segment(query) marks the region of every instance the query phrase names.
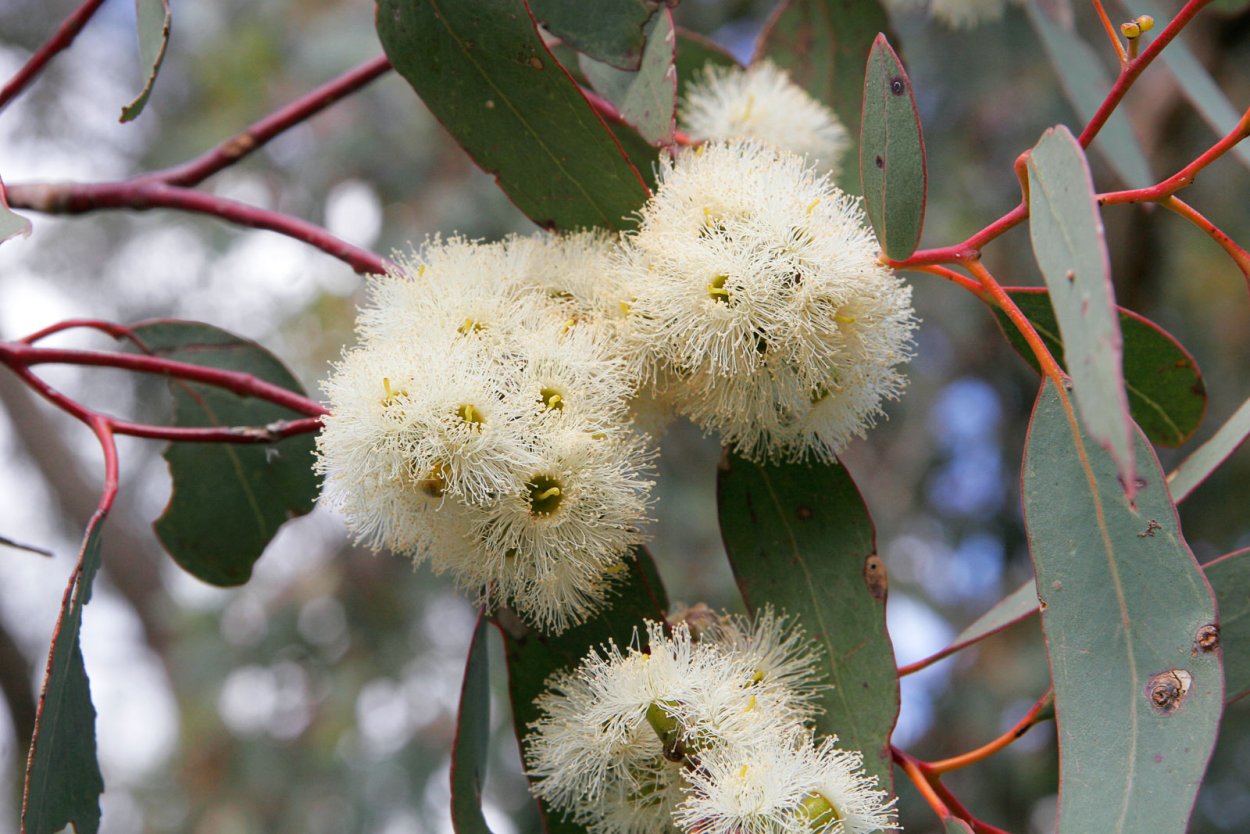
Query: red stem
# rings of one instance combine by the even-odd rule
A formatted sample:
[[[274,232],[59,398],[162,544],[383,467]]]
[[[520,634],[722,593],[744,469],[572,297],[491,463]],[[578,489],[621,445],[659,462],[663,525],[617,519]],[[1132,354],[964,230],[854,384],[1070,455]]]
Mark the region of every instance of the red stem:
[[[248,374],[207,367],[154,356],[54,348],[41,348],[18,342],[0,342],[0,362],[19,372],[41,364],[67,364],[83,366],[109,367],[148,373],[161,374],[214,386],[244,397],[258,398],[312,417],[319,417],[329,413],[325,407],[306,397]]]
[[[84,328],[100,331],[116,339],[133,339],[133,333],[128,327],[103,320],[91,319],[69,319],[58,322],[18,340],[23,344],[33,345],[37,342],[56,334],[73,329]]]
[[[1081,147],[1088,147],[1138,77],[1146,68],[1210,0],[1188,0],[1185,5],[1147,48],[1140,55],[1122,64],[1121,73],[1098,109],[1078,138]]]
[[[0,111],[22,92],[37,77],[56,54],[70,46],[78,34],[99,8],[105,0],[86,0],[63,21],[55,32],[31,57],[5,85],[0,91]]]
[[[315,89],[251,125],[247,128],[199,157],[173,167],[143,175],[138,180],[158,180],[170,185],[189,187],[198,184],[213,174],[231,165],[262,147],[275,137],[362,88],[391,69],[390,61],[383,55],[366,62]]]
[[[926,764],[928,772],[937,775],[970,765],[983,760],[1003,749],[1021,737],[1041,720],[1039,717],[1044,710],[1053,704],[1053,690],[1049,689],[1038,699],[1030,710],[1009,730],[990,742],[967,753]]]
[[[605,120],[622,125],[633,126],[612,102],[592,90],[582,87],[580,91],[592,108]],[[688,146],[701,145],[703,140],[696,139],[683,132],[674,130],[673,143],[677,145]]]
[[[298,218],[187,188],[139,178],[127,181],[103,183],[34,183],[10,185],[7,190],[11,206],[54,214],[78,214],[101,209],[127,209],[141,211],[157,208],[169,208],[213,216],[242,226],[273,231],[309,244],[346,263],[360,274],[384,274],[392,265],[387,259],[335,237],[323,228]]]

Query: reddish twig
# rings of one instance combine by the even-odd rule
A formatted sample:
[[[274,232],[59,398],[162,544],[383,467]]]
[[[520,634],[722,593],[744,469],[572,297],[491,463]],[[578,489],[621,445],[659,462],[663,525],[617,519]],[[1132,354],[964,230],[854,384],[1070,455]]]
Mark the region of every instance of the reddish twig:
[[[984,289],[980,283],[952,269],[937,265],[912,265],[905,268],[912,271],[923,272],[939,276],[957,285],[975,295],[982,300],[989,303],[989,299]]]
[[[992,741],[967,753],[927,764],[927,768],[930,773],[938,775],[981,761],[1003,749],[1021,737],[1035,725],[1046,719],[1044,712],[1053,705],[1053,690],[1048,689],[1027,713],[1008,731]]]
[[[20,339],[21,344],[32,345],[48,337],[73,329],[92,329],[106,334],[116,339],[134,339],[133,334],[130,328],[103,320],[91,319],[68,319],[56,323]]]
[[[1174,195],[1160,202],[1160,204],[1188,220],[1212,238],[1216,243],[1222,247],[1239,268],[1250,287],[1250,254],[1233,240],[1216,225],[1195,209]]]
[[[16,370],[43,364],[68,364],[81,366],[108,367],[169,376],[184,380],[206,384],[229,391],[240,396],[261,399],[302,414],[319,417],[330,413],[324,406],[306,397],[248,374],[197,365],[155,356],[70,349],[36,347],[20,342],[0,342],[0,362]]]
[[[188,187],[196,185],[215,173],[235,163],[262,147],[281,133],[319,113],[343,98],[359,90],[391,69],[391,64],[385,56],[380,56],[364,63],[319,87],[254,123],[244,130],[197,158],[167,169],[143,175],[137,179],[161,181],[170,185]]]
[[[967,823],[976,834],[1009,834],[1001,829],[983,822],[976,817],[942,784],[938,775],[932,771],[930,765],[914,757],[897,747],[891,744],[891,754],[893,759],[902,769],[933,810],[943,822],[957,818]]]
[[[1155,39],[1141,54],[1122,64],[1120,75],[1103,101],[1078,138],[1079,143],[1083,148],[1089,146],[1138,77],[1210,0],[1189,0]]]
[[[1061,393],[1064,388],[1063,382],[1066,375],[1028,319],[984,265],[978,260],[969,260],[963,265],[980,281],[989,298],[1009,319],[1029,345],[1038,361],[1044,375],[1054,380]]]
[[[103,0],[84,0],[84,2],[62,22],[54,34],[45,42],[4,86],[0,91],[0,111],[22,92],[37,77],[56,54],[68,48],[85,25],[102,5]]]
[[[247,227],[273,231],[309,244],[347,264],[360,274],[385,273],[392,265],[387,259],[335,237],[324,228],[298,218],[187,188],[169,185],[161,181],[134,180],[104,183],[34,183],[10,185],[7,190],[11,206],[53,214],[78,214],[100,209],[124,209],[143,211],[155,208],[170,208],[212,216]]]
[[[1123,44],[1115,27],[1110,20],[1101,0],[1094,0],[1093,5],[1107,36],[1116,52],[1119,61],[1122,65],[1127,62],[1128,57]]]

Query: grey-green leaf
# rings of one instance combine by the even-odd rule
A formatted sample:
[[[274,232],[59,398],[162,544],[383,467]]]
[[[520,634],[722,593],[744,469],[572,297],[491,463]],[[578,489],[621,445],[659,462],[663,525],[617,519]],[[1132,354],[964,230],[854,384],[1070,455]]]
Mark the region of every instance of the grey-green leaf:
[[[174,482],[170,502],[153,525],[164,547],[181,567],[203,581],[224,587],[245,583],[270,540],[287,520],[311,511],[317,494],[317,481],[312,470],[314,438],[304,433],[270,444],[171,443],[164,452]],[[250,373],[263,380],[303,394],[300,384],[278,359],[257,344],[206,324],[177,321],[152,321],[132,328],[152,354],[216,368]],[[199,384],[172,382],[176,426],[263,426],[275,421],[302,417],[278,406]]]
[[[1219,615],[1218,639],[1222,649],[1225,674],[1226,701],[1230,703],[1250,694],[1250,549],[1244,549],[1224,556],[1205,564],[1204,570],[1216,596]]]
[[[550,32],[571,46],[595,60],[604,62],[623,70],[637,70],[644,51],[646,37],[645,28],[661,4],[659,0],[528,0],[535,17]]]
[[[124,123],[135,119],[142,111],[150,96],[166,51],[170,34],[172,17],[169,0],[135,0],[140,62],[146,72],[144,85],[136,98],[122,108],[120,121]]]
[[[98,511],[88,524],[76,567],[66,593],[53,639],[26,772],[26,799],[22,813],[22,834],[53,834],[72,824],[77,834],[96,834],[102,816],[98,800],[105,787],[96,755],[95,713],[80,645],[82,610],[91,595],[93,580],[100,567],[101,530],[106,514]]]
[[[468,652],[457,716],[455,737],[451,757],[451,817],[455,834],[492,834],[482,811],[482,794],[488,758],[490,733],[490,697],[488,651],[488,621],[484,614],[479,617]]]
[[[980,640],[1036,613],[1038,600],[1035,581],[1029,580],[995,604],[975,621],[959,633],[951,643],[952,647],[964,647]]]
[[[1081,417],[1092,438],[1111,452],[1130,500],[1135,489],[1132,427],[1122,369],[1122,340],[1097,201],[1084,153],[1065,126],[1048,129],[1028,157],[1030,233],[1034,253],[1046,281],[1064,345],[1064,362],[1072,381]]]
[[[580,67],[595,90],[616,105],[625,121],[634,126],[642,137],[653,144],[672,143],[675,126],[677,76],[674,64],[675,34],[671,11],[666,8],[653,16],[647,27],[647,40],[640,67],[635,71],[625,71],[582,55],[579,61]]]
[[[619,229],[633,225],[633,214],[650,195],[641,173],[542,40],[523,0],[378,0],[377,26],[382,45],[393,65],[475,162],[494,177],[520,210],[541,227],[567,229],[596,226]]]
[[[1194,359],[1176,339],[1153,322],[1124,308],[1117,308],[1123,343],[1123,371],[1130,414],[1154,444],[1165,446],[1179,446],[1188,440],[1197,429],[1206,411],[1207,395],[1204,380]],[[1011,298],[1028,319],[1054,356],[1062,363],[1064,346],[1048,291],[1040,288],[1005,288]],[[1030,347],[1002,310],[995,307],[993,311],[1010,343],[1032,367],[1040,372],[1040,367]]]
[[[860,138],[860,170],[866,211],[886,255],[895,260],[903,260],[912,254],[919,242],[923,226],[927,189],[927,172],[923,136],[910,81],[897,55],[883,35],[877,35],[869,55],[863,93],[863,114]]]
[[[1085,432],[1051,380],[1044,382],[1029,429],[1022,475],[1022,499],[1054,688],[1060,751],[1059,834],[1137,834],[1144,831],[1183,834],[1216,736],[1223,703],[1223,679],[1219,651],[1204,650],[1199,639],[1216,618],[1213,595],[1183,538],[1158,462],[1145,438],[1136,432],[1135,450],[1141,481],[1135,504],[1129,503],[1118,480],[1117,465]]]
[[[876,553],[872,520],[852,479],[841,464],[787,464],[762,466],[726,452],[718,479],[718,509],[722,535],[734,574],[749,611],[767,604],[795,618],[824,652],[831,689],[824,691],[821,701],[824,711],[815,722],[820,733],[837,733],[843,746],[863,751],[866,771],[877,776],[886,790],[893,784],[889,737],[898,713],[899,693],[892,645],[884,624],[888,582],[884,564]]]
[[[1168,477],[1174,501],[1178,503],[1186,498],[1250,436],[1250,400],[1247,400],[1210,439],[1187,457]]]
[[[1059,77],[1062,88],[1080,119],[1087,122],[1095,113],[1112,86],[1108,72],[1093,49],[1077,35],[1070,20],[1064,20],[1058,12],[1061,4],[1030,2],[1025,4],[1029,19],[1040,38],[1047,54]],[[1144,154],[1127,118],[1117,109],[1105,123],[1094,144],[1106,161],[1127,186],[1137,189],[1151,185],[1154,181]]]

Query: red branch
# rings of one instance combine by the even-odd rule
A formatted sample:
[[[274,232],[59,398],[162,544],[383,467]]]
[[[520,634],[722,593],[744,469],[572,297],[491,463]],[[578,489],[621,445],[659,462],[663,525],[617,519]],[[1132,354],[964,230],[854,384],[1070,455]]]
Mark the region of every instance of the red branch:
[[[1138,77],[1210,0],[1189,0],[1185,5],[1146,49],[1140,55],[1122,64],[1120,75],[1096,112],[1078,138],[1081,147],[1088,147]]]
[[[44,68],[56,54],[70,46],[78,34],[103,3],[103,0],[85,0],[80,7],[70,14],[61,24],[56,31],[31,57],[0,91],[0,111],[24,90]]]
[[[385,56],[378,56],[341,75],[254,123],[244,130],[201,156],[180,165],[141,176],[141,180],[157,180],[171,185],[188,187],[196,185],[213,174],[231,165],[262,147],[275,137],[362,88],[391,69],[391,64]]]
[[[277,232],[309,244],[346,263],[360,274],[384,273],[391,265],[387,259],[335,237],[322,227],[292,216],[191,189],[139,178],[127,181],[100,183],[33,183],[9,185],[7,191],[11,206],[55,214],[79,214],[102,209],[127,209],[141,211],[157,208],[170,208],[212,216],[243,226]]]

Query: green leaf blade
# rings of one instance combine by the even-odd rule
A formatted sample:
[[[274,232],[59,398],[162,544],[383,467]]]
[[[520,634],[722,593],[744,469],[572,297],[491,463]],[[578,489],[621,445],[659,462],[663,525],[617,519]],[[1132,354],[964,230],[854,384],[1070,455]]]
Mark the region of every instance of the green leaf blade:
[[[1030,235],[1035,256],[1044,276],[1064,344],[1064,363],[1070,375],[1081,417],[1091,436],[1109,451],[1117,463],[1126,494],[1133,496],[1135,479],[1132,431],[1122,366],[1122,340],[1110,276],[1110,269],[1095,192],[1083,151],[1065,126],[1048,129],[1029,155],[1027,164],[1029,189]]]
[[[29,219],[15,213],[10,209],[2,180],[0,182],[0,243],[18,236],[29,237],[32,231],[32,225]]]
[[[569,45],[593,59],[627,71],[637,70],[643,58],[646,40],[646,27],[661,5],[660,0],[528,0],[534,16],[546,29]]]
[[[100,510],[89,521],[74,573],[61,608],[60,619],[53,638],[26,771],[26,791],[22,814],[22,834],[53,834],[72,824],[77,834],[97,834],[101,817],[99,798],[105,788],[96,753],[95,713],[80,645],[82,610],[91,593],[93,581],[101,562],[101,532],[106,513]]]
[[[1197,637],[1216,620],[1213,596],[1183,537],[1157,461],[1140,432],[1134,446],[1142,482],[1135,504],[1130,504],[1119,484],[1116,463],[1090,439],[1049,379],[1039,394],[1026,445],[1022,495],[1026,529],[1036,572],[1043,627],[1054,686],[1060,753],[1059,834],[1183,832],[1216,737],[1223,701],[1223,679],[1219,652],[1200,649]]]
[[[493,176],[521,211],[543,228],[568,229],[597,226],[620,230],[633,224],[632,214],[650,195],[641,173],[540,38],[523,0],[483,0],[465,4],[448,0],[380,0],[377,7],[377,25],[382,46],[395,68],[478,165]]]
[[[1109,74],[1092,47],[1077,35],[1070,19],[1064,20],[1059,12],[1060,4],[1029,2],[1024,4],[1030,21],[1059,77],[1061,87],[1081,120],[1087,123],[1097,111],[1112,85]],[[1129,188],[1144,188],[1155,182],[1142,149],[1124,113],[1117,109],[1108,118],[1094,144],[1110,167]]]
[[[897,716],[899,700],[895,658],[884,620],[888,584],[884,566],[876,552],[872,522],[855,485],[843,466],[792,464],[761,466],[730,454],[722,465],[718,480],[718,505],[721,529],[733,571],[749,611],[768,603],[795,619],[824,650],[831,687],[820,700],[825,711],[815,721],[819,733],[836,733],[842,746],[863,751],[866,771],[876,776],[887,791],[893,783],[889,738]]]
[[[252,568],[283,523],[312,510],[318,487],[313,470],[315,440],[311,434],[302,434],[269,444],[171,443],[164,452],[174,484],[170,502],[153,525],[164,547],[181,567],[203,581],[220,586],[241,585],[250,579]],[[259,345],[209,325],[177,321],[153,321],[132,328],[149,351],[159,356],[221,369],[250,373],[265,381],[302,394],[304,389],[279,360]],[[246,399],[210,386],[178,382],[170,384],[175,398],[175,425],[193,427],[222,426],[263,426],[275,421],[302,417],[265,401]]]
[[[676,38],[670,9],[665,8],[653,17],[647,28],[647,40],[638,71],[625,71],[583,56],[578,63],[595,90],[616,105],[625,121],[636,128],[644,139],[653,144],[672,144],[675,127],[677,77],[674,62]]]
[[[172,18],[169,0],[135,0],[140,64],[147,69],[144,85],[133,101],[123,107],[120,118],[122,123],[134,120],[143,110],[151,94],[167,48],[171,29]]]
[[[488,758],[490,731],[490,689],[487,639],[489,632],[485,615],[479,615],[468,653],[456,721],[456,732],[451,755],[451,817],[455,834],[492,834],[482,811],[482,794]]]
[[[860,136],[860,170],[865,209],[886,255],[895,260],[907,259],[918,245],[923,226],[927,192],[927,169],[922,131],[910,81],[897,55],[883,35],[878,35],[869,54],[863,92],[863,111]]]
[[[1192,355],[1173,337],[1155,323],[1121,306],[1118,310],[1119,325],[1123,341],[1123,372],[1130,415],[1153,443],[1163,446],[1178,446],[1189,440],[1197,430],[1206,412],[1208,398],[1204,379]],[[1063,362],[1064,344],[1048,291],[1040,288],[1005,288],[1008,294],[1033,325],[1054,356]],[[1040,368],[1031,349],[1003,312],[995,307],[994,312],[1004,333],[1013,347],[1040,374]]]

